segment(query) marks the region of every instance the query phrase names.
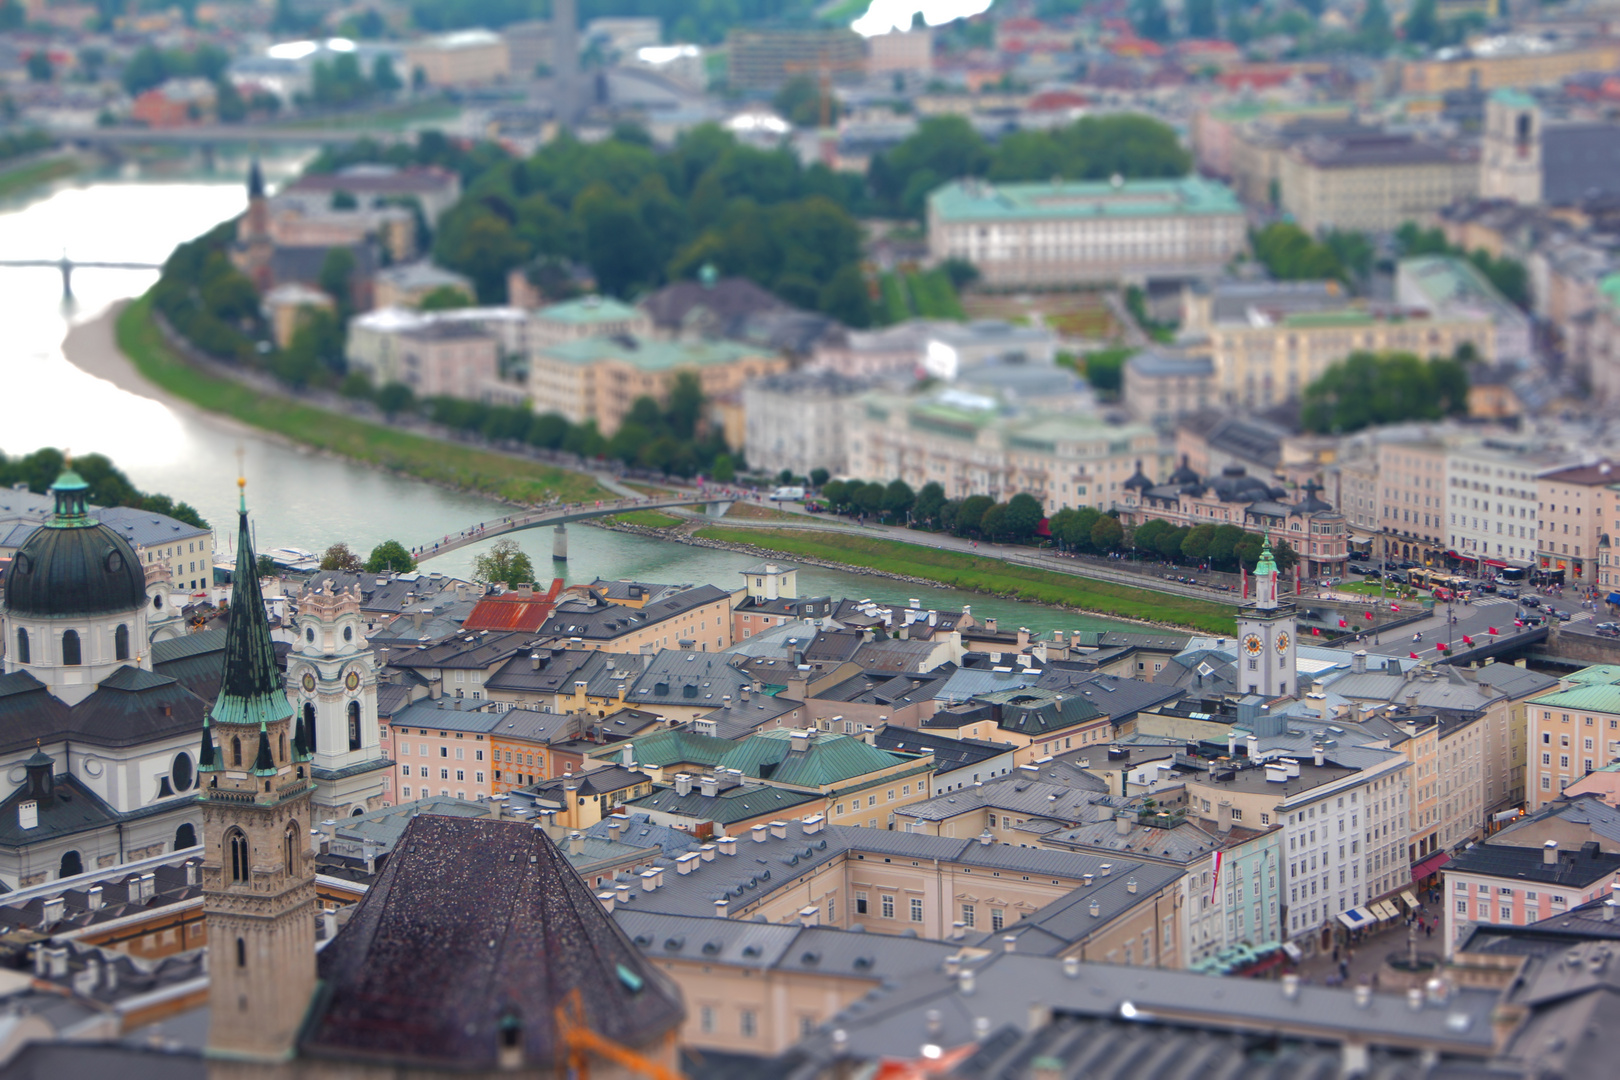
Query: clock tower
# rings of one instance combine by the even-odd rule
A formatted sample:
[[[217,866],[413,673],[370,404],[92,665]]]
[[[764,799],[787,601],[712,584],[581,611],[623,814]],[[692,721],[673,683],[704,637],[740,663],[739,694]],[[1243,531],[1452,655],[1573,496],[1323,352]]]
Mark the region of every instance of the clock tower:
[[[329,579],[322,587],[304,592],[297,600],[297,642],[288,660],[290,691],[304,738],[312,751],[311,774],[315,784],[314,805],[322,817],[343,817],[362,813],[383,806],[385,770],[391,765],[380,744],[377,708],[377,679],[375,655],[366,645],[358,588],[335,589]]]
[[[1296,691],[1296,643],[1297,615],[1294,603],[1279,600],[1279,574],[1268,540],[1264,545],[1254,573],[1256,599],[1240,608],[1238,620],[1238,659],[1237,684],[1239,692],[1260,695],[1268,699],[1288,696]]]

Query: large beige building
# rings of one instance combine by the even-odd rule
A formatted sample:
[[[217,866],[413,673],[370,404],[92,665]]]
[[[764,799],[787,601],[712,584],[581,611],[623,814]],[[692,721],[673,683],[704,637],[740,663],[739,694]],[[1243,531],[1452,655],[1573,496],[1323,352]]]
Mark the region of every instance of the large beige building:
[[[1466,144],[1425,142],[1409,136],[1370,131],[1363,134],[1346,133],[1313,137],[1294,146],[1279,159],[1277,180],[1281,207],[1294,216],[1300,226],[1311,232],[1340,229],[1380,232],[1389,231],[1464,198],[1475,196],[1479,189],[1479,157],[1477,148]]]
[[[1401,69],[1401,91],[1410,95],[1434,95],[1449,91],[1490,90],[1507,87],[1524,87],[1557,83],[1580,72],[1611,72],[1620,66],[1620,41],[1606,41],[1564,49],[1551,49],[1543,41],[1519,42],[1501,38],[1488,40],[1458,56],[1406,62]]]
[[[1529,752],[1527,804],[1531,813],[1560,796],[1569,785],[1620,758],[1620,688],[1613,666],[1598,666],[1584,669],[1562,679],[1558,690],[1528,700],[1527,705]]]
[[[939,483],[950,500],[983,494],[999,501],[1027,492],[1040,500],[1049,513],[1065,508],[1092,507],[1107,511],[1141,461],[1160,471],[1158,440],[1151,429],[1142,425],[1113,425],[1095,417],[1079,415],[1008,415],[990,398],[956,391],[915,400],[888,394],[871,394],[852,402],[845,420],[850,475],[871,479],[903,479],[916,490],[931,482]]]
[[[1612,488],[1620,479],[1612,463],[1607,460],[1544,473],[1537,477],[1535,492],[1539,507],[1539,526],[1535,548],[1540,570],[1548,572],[1564,571],[1568,583],[1591,584],[1597,582],[1599,538],[1611,533],[1610,521],[1609,508],[1620,504]]]
[[[991,287],[1057,286],[1213,275],[1246,245],[1246,225],[1242,208],[1226,185],[1199,177],[1164,180],[1124,180],[1116,177],[1111,181],[994,184],[977,178],[951,182],[931,193],[927,203],[929,256],[932,260],[963,259],[977,266],[984,284]]]
[[[1392,560],[1409,560],[1422,564],[1442,565],[1448,539],[1445,514],[1448,446],[1438,439],[1424,435],[1410,441],[1390,442],[1379,445],[1380,528],[1387,557]]]
[[[735,394],[749,381],[788,369],[788,360],[745,345],[722,341],[678,342],[618,337],[591,337],[540,348],[531,354],[529,391],[536,413],[556,412],[576,424],[594,420],[602,434],[612,436],[637,399],[646,396],[665,404],[680,374],[691,373],[698,378],[705,398],[717,398]]]
[[[419,71],[429,86],[466,86],[502,81],[510,74],[510,56],[507,43],[497,34],[483,29],[466,29],[411,43],[404,47],[405,66],[412,80]]]

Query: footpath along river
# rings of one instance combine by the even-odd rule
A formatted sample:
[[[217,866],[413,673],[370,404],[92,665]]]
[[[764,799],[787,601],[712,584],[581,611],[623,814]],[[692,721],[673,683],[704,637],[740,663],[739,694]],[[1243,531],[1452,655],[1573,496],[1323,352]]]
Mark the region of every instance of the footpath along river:
[[[259,547],[291,546],[318,551],[339,540],[362,552],[386,538],[414,544],[502,513],[499,505],[479,496],[450,491],[313,452],[171,399],[139,377],[112,342],[114,305],[147,289],[157,277],[154,271],[76,270],[73,303],[63,304],[59,274],[49,269],[0,269],[0,289],[9,335],[0,357],[0,381],[12,403],[0,425],[0,451],[17,456],[47,445],[107,454],[142,488],[192,503],[226,538],[234,503],[237,448],[244,452]],[[64,252],[84,260],[162,263],[174,246],[242,210],[246,195],[238,177],[209,182],[131,179],[66,186],[0,213],[0,248],[11,258],[56,258]],[[546,529],[517,537],[540,569],[576,583],[600,576],[662,582],[709,582],[729,588],[740,583],[740,570],[756,560],[747,555],[595,529],[574,530],[567,565],[549,563],[550,537]],[[953,609],[972,604],[975,614],[1036,631],[1120,628],[1116,621],[950,589],[926,588],[879,577],[809,567],[800,575],[801,592],[902,604],[914,596],[928,606]],[[435,571],[466,575],[482,546],[472,546],[432,562]]]

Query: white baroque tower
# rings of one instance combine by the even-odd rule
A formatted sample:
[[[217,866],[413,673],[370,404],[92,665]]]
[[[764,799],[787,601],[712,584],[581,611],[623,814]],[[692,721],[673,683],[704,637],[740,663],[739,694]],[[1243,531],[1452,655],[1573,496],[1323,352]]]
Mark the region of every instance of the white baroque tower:
[[[312,764],[316,810],[326,818],[356,815],[382,806],[385,770],[391,765],[380,744],[377,708],[377,675],[375,655],[366,643],[358,589],[334,590],[329,580],[322,589],[305,591],[297,600],[297,642],[288,661],[289,693],[313,755]]]
[[[1255,600],[1240,609],[1238,620],[1238,663],[1237,684],[1240,692],[1270,699],[1287,696],[1295,692],[1297,616],[1294,604],[1279,599],[1279,573],[1267,540],[1254,570]]]

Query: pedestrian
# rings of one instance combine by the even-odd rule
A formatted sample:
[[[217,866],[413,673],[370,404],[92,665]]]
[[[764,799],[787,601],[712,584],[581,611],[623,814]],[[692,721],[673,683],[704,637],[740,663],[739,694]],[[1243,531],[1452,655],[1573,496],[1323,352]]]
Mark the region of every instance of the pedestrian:
[[[1425,926],[1425,936],[1431,939],[1434,927],[1434,925],[1432,921]]]
[[[1332,956],[1334,961],[1337,962],[1340,960],[1340,949],[1338,945],[1335,945],[1332,951]]]
[[[1340,960],[1338,965],[1341,979],[1347,979],[1348,975],[1348,960]]]

